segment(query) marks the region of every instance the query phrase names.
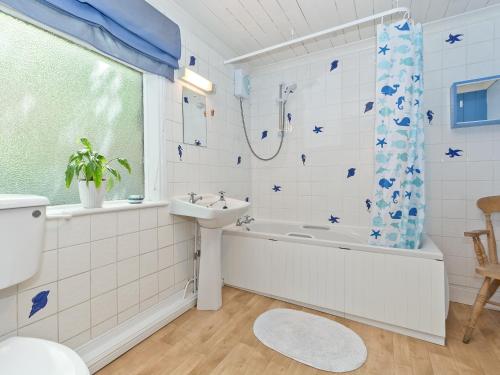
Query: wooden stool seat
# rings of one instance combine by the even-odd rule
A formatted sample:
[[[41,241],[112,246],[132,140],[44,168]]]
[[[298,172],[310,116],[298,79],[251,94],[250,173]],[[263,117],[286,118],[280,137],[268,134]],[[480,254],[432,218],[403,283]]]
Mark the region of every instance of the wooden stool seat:
[[[481,267],[477,267],[476,270],[477,273],[485,277],[491,278],[494,279],[500,279],[500,264],[490,264]]]
[[[473,306],[470,319],[463,338],[463,343],[468,343],[472,337],[472,333],[482,310],[487,303],[495,305],[500,305],[490,300],[500,285],[500,266],[498,263],[498,259],[495,235],[491,218],[491,214],[500,212],[500,196],[492,196],[482,198],[477,201],[478,208],[482,210],[484,214],[486,223],[486,229],[470,231],[463,233],[467,237],[471,237],[473,242],[475,254],[479,265],[476,269],[477,273],[484,277],[483,283],[480,289]],[[487,255],[483,244],[481,240],[481,236],[487,236],[488,253]]]

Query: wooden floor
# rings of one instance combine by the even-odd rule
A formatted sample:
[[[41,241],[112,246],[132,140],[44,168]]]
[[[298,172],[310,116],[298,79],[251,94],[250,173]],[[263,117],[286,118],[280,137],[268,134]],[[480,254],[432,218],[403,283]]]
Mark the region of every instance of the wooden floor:
[[[443,347],[358,323],[324,314],[236,289],[225,287],[223,291],[224,307],[216,312],[199,311],[192,309],[171,323],[100,371],[99,375],[124,375],[231,374],[288,374],[292,375],[323,374],[327,373],[296,362],[262,345],[254,336],[252,330],[253,322],[259,314],[271,308],[284,307],[304,310],[336,320],[356,331],[365,341],[368,351],[368,359],[364,366],[350,374],[375,374],[379,375],[400,374],[434,374],[439,375],[456,374],[500,374],[500,312],[485,310],[481,316],[471,343],[466,345],[461,342],[465,322],[471,307],[452,302],[447,325],[447,346]]]

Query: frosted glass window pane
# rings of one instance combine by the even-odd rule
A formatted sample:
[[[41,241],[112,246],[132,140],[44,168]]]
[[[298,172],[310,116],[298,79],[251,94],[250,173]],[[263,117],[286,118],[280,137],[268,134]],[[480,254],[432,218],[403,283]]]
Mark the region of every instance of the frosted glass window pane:
[[[126,157],[132,165],[132,176],[122,172],[123,181],[107,194],[106,200],[123,199],[130,194],[144,194],[142,74],[124,65],[46,31],[0,12],[0,193],[15,193],[38,194],[49,197],[51,204],[79,203],[78,190],[75,181],[69,191],[64,184],[64,172],[69,155],[80,147],[77,141],[82,137],[87,137],[98,151],[109,157]]]

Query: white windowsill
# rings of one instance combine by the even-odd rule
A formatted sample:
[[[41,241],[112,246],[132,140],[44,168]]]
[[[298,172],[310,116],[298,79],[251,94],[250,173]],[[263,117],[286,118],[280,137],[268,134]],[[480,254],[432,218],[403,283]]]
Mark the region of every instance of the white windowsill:
[[[81,206],[81,204],[63,205],[51,206],[47,207],[46,214],[47,220],[64,219],[70,220],[73,217],[95,214],[121,211],[155,207],[161,207],[168,206],[169,202],[167,201],[144,201],[139,204],[131,204],[126,200],[118,200],[116,201],[108,201],[104,202],[103,207],[99,208],[86,209]]]

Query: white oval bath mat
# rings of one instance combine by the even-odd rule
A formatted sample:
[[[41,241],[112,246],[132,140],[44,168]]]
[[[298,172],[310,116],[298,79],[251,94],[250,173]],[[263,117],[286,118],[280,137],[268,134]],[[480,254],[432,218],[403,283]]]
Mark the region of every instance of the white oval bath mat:
[[[291,309],[273,309],[261,314],[254,323],[253,330],[256,337],[265,345],[288,357],[317,369],[334,372],[346,372],[354,370],[363,365],[367,357],[367,349],[362,339],[354,332],[348,328],[334,321],[315,315]]]

